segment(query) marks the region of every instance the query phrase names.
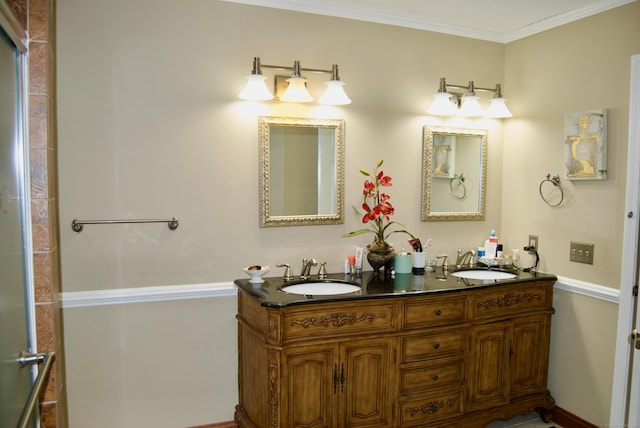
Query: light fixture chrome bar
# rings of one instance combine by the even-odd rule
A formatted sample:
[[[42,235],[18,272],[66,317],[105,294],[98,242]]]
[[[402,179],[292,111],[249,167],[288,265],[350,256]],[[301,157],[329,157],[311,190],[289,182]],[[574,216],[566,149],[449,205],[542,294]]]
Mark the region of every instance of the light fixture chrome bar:
[[[487,88],[475,86],[475,83],[471,80],[468,85],[462,85],[450,84],[445,82],[445,90],[443,91],[439,90],[439,92],[446,92],[446,89],[451,88],[466,90],[469,90],[470,86],[473,86],[474,91],[480,91],[496,93],[498,92],[498,88]],[[497,83],[497,87],[501,86]],[[441,80],[441,85],[442,83],[442,79],[444,79],[443,77]]]
[[[297,69],[299,74],[299,71],[318,73],[332,74],[333,70],[318,69],[299,67],[299,61],[294,61],[294,67],[283,66],[275,65],[261,64],[261,67],[264,68],[280,70],[288,70],[293,72],[291,73],[295,73],[296,68],[295,66],[296,62],[298,65]]]

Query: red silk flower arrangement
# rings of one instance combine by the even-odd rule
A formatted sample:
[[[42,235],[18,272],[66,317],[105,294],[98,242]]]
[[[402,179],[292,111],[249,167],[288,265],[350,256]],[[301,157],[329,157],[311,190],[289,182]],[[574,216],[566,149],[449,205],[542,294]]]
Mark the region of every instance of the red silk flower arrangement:
[[[362,217],[362,224],[369,224],[369,227],[352,231],[342,236],[347,237],[351,237],[367,233],[372,233],[375,235],[373,243],[368,246],[369,251],[392,251],[391,247],[387,242],[387,238],[394,233],[403,233],[409,235],[412,239],[416,239],[411,233],[404,229],[394,229],[393,227],[399,226],[404,227],[402,224],[391,220],[391,217],[394,213],[394,208],[389,201],[390,197],[387,193],[384,193],[380,188],[392,186],[392,178],[379,169],[383,163],[381,159],[377,164],[373,174],[361,169],[360,173],[367,177],[373,177],[373,182],[368,179],[364,180],[363,200],[362,207],[364,214],[354,207],[357,214]]]

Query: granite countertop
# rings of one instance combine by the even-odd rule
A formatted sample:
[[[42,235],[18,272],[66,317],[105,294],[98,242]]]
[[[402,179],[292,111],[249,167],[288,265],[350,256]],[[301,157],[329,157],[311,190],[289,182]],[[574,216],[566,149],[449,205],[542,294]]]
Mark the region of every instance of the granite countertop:
[[[237,287],[261,300],[262,306],[275,307],[284,307],[296,305],[336,301],[398,297],[410,295],[423,295],[431,293],[453,292],[473,288],[486,287],[543,280],[548,281],[557,281],[556,275],[537,272],[508,271],[517,274],[516,278],[499,280],[484,280],[462,279],[450,274],[456,270],[445,272],[439,266],[435,272],[427,272],[423,275],[403,274],[396,274],[395,278],[387,277],[368,271],[363,272],[361,277],[357,278],[348,274],[330,274],[326,280],[331,280],[361,285],[361,290],[353,293],[337,295],[301,295],[291,294],[281,290],[282,287],[302,282],[296,277],[290,281],[285,281],[280,277],[265,277],[263,283],[257,284],[250,283],[248,279],[238,279],[233,282]],[[306,282],[315,282],[321,281],[314,275]]]

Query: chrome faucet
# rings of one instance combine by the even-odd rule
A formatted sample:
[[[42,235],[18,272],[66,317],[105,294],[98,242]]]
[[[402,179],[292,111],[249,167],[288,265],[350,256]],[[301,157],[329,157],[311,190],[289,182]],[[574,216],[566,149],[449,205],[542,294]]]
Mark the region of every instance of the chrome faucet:
[[[470,250],[464,253],[459,248],[456,263],[456,268],[460,268],[464,266],[471,267],[475,265],[475,256],[476,254],[474,250]]]
[[[300,276],[301,279],[304,280],[308,279],[310,276],[310,270],[312,266],[316,266],[318,262],[314,259],[308,259],[304,258],[302,261],[302,268]]]

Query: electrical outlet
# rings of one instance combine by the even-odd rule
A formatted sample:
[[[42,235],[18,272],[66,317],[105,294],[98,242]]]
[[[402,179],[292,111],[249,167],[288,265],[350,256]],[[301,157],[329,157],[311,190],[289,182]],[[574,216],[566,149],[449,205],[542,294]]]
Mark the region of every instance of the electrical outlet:
[[[570,261],[581,263],[589,264],[593,265],[594,244],[574,242],[572,241],[570,244]]]
[[[536,248],[534,249],[538,250],[538,236],[536,235],[529,235],[529,237],[528,246],[531,247]]]

